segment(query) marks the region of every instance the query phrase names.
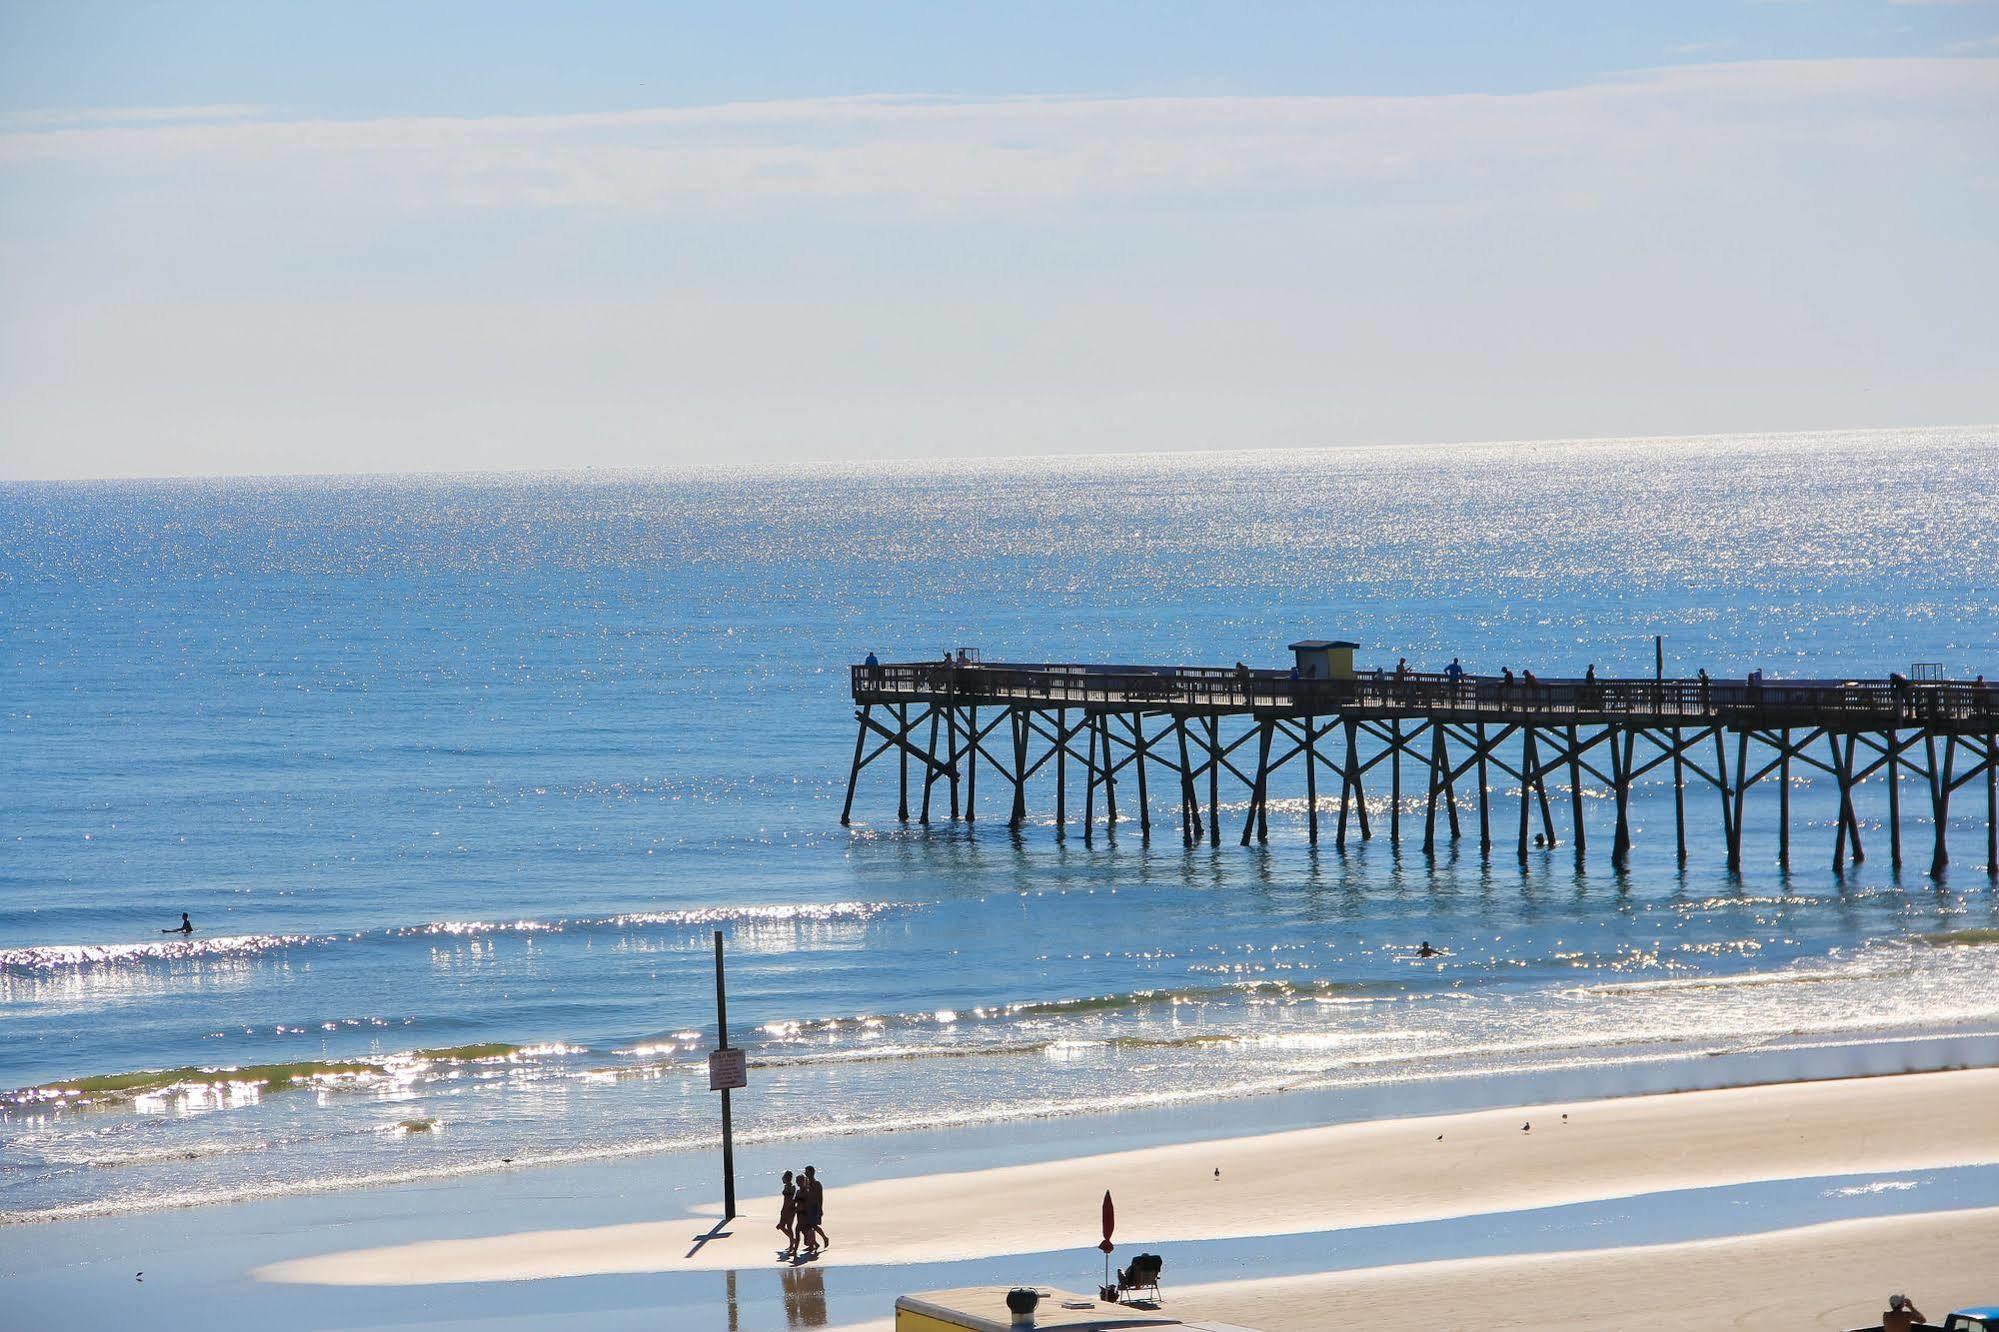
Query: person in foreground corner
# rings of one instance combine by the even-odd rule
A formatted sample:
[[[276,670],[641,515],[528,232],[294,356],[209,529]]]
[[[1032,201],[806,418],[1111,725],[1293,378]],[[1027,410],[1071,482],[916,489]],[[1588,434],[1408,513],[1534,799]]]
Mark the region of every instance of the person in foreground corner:
[[[1883,1315],[1882,1332],[1908,1332],[1916,1325],[1927,1321],[1905,1294],[1890,1295],[1888,1310]]]

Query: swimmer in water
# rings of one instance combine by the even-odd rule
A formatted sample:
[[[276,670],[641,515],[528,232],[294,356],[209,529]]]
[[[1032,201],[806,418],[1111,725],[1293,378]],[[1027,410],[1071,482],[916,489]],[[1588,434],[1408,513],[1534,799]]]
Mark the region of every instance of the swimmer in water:
[[[160,933],[178,933],[185,936],[191,935],[194,929],[187,913],[183,912],[181,916],[181,922],[179,926],[161,930]]]
[[[1440,955],[1440,951],[1432,946],[1429,941],[1424,940],[1416,954],[1420,958],[1428,958]]]

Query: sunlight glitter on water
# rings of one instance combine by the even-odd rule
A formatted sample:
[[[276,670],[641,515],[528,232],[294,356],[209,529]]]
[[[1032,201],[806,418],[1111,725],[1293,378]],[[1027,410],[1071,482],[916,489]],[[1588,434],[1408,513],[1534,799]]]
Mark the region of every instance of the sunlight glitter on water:
[[[1770,810],[1751,805],[1742,875],[1725,873],[1707,807],[1693,804],[1688,865],[1674,858],[1669,787],[1643,786],[1629,871],[1559,850],[1481,860],[1470,838],[1427,860],[1407,845],[1306,846],[1300,792],[1276,792],[1269,848],[1182,848],[1162,803],[1146,845],[1125,792],[1115,841],[1057,841],[1042,806],[1016,839],[986,789],[977,826],[897,823],[892,762],[870,771],[848,830],[837,823],[855,736],[843,666],[869,651],[914,660],[968,642],[995,658],[1276,663],[1299,636],[1351,634],[1367,659],[1644,673],[1663,633],[1671,669],[1878,676],[1926,660],[1990,674],[1999,657],[1999,533],[1974,503],[1999,465],[1990,430],[1000,462],[642,475],[0,487],[0,572],[9,600],[0,795],[13,815],[0,897],[0,1080],[17,1089],[124,1075],[319,1066],[323,1081],[191,1077],[86,1111],[19,1099],[0,1109],[0,1212],[129,1205],[643,1149],[708,1133],[702,1055],[713,1040],[712,930],[726,934],[732,1034],[757,1065],[745,1132],[843,1131],[1062,1115],[1142,1078],[1182,1101],[1472,1069],[1626,1061],[1999,1021],[1986,998],[1999,921],[1969,822],[1944,885],[1884,865],[1879,784],[1862,789],[1869,861],[1829,873],[1830,790],[1794,785],[1794,868],[1776,868]],[[518,1052],[492,1061],[416,1057],[481,1044]],[[200,928],[191,941],[153,933],[186,909]],[[1592,779],[1582,794],[1592,833],[1609,816]],[[1905,837],[1929,837],[1911,801]]]

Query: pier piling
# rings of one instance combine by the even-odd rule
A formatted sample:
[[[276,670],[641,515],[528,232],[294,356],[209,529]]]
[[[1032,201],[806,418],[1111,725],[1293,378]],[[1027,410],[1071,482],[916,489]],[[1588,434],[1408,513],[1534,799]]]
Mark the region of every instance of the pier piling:
[[[1832,865],[1863,864],[1861,796],[1881,786],[1892,866],[1902,864],[1901,787],[1905,774],[1927,785],[1933,878],[1949,871],[1953,793],[1982,780],[1986,875],[1999,879],[1999,709],[1981,681],[1538,680],[1533,684],[1410,673],[1323,679],[1244,669],[967,663],[855,666],[851,674],[856,732],[839,820],[850,825],[864,773],[892,753],[896,767],[896,819],[976,821],[980,768],[998,773],[1011,794],[1008,827],[1019,830],[1029,816],[1030,778],[1049,770],[1056,838],[1068,836],[1071,761],[1083,771],[1083,838],[1094,841],[1099,790],[1107,837],[1128,817],[1144,840],[1152,835],[1150,770],[1155,764],[1174,775],[1183,845],[1221,845],[1224,786],[1240,794],[1239,845],[1266,844],[1285,772],[1302,785],[1304,837],[1316,847],[1320,832],[1320,767],[1338,775],[1334,844],[1344,851],[1351,825],[1363,844],[1373,838],[1366,774],[1386,763],[1389,844],[1401,848],[1405,761],[1423,782],[1422,851],[1436,855],[1440,812],[1453,844],[1462,836],[1458,777],[1474,779],[1480,854],[1493,852],[1492,779],[1518,783],[1517,857],[1526,866],[1537,821],[1543,848],[1559,844],[1547,785],[1551,773],[1566,775],[1576,863],[1588,860],[1588,780],[1611,801],[1611,865],[1622,871],[1634,848],[1633,793],[1670,782],[1676,857],[1687,863],[1688,780],[1715,788],[1727,868],[1740,871],[1753,788],[1769,776],[1777,783],[1775,863],[1792,863],[1794,767],[1828,780],[1833,811]]]

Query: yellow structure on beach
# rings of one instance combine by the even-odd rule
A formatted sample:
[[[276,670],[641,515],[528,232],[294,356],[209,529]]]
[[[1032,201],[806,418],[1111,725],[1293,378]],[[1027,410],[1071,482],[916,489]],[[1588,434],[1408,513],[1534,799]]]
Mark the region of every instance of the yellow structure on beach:
[[[1123,1329],[1175,1328],[1187,1332],[1254,1332],[1232,1324],[1181,1320],[1156,1309],[1139,1308],[1045,1287],[1034,1287],[1041,1297],[1036,1311],[1017,1322],[1007,1305],[1008,1286],[979,1286],[903,1295],[896,1299],[895,1332],[1042,1332],[1119,1332]]]

